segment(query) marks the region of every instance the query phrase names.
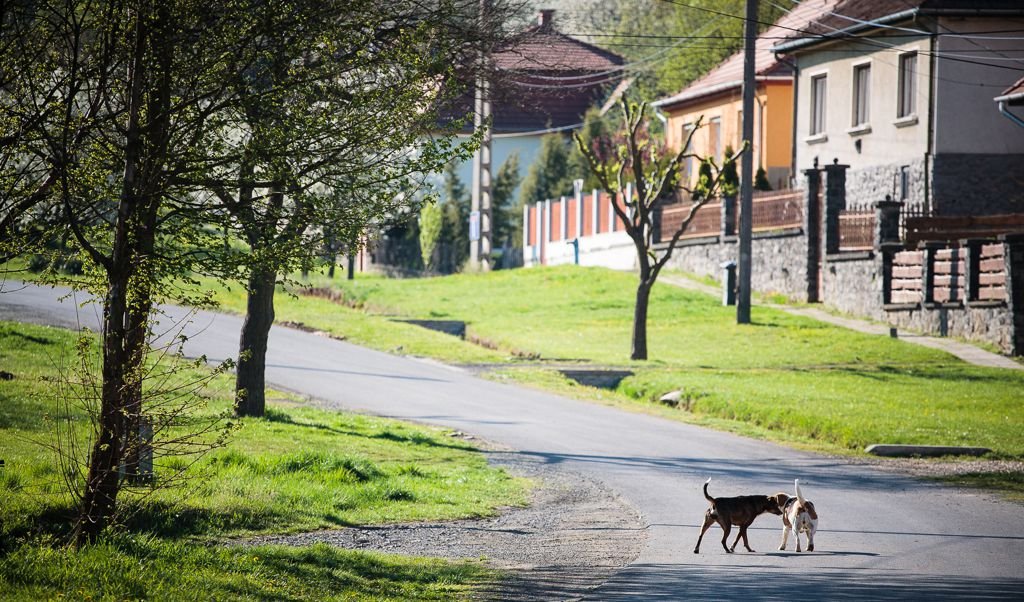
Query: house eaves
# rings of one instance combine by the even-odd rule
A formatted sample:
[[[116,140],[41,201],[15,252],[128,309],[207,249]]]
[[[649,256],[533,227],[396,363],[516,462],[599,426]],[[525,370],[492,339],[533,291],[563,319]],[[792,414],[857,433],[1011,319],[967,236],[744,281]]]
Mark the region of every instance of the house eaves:
[[[889,3],[884,0],[846,0],[838,5],[833,13],[826,11],[802,30],[802,35],[796,35],[772,47],[775,53],[780,54],[803,50],[818,45],[857,37],[900,22],[918,19],[923,16],[941,17],[1017,16],[1024,15],[1024,4],[1017,0],[907,0],[903,3],[911,8],[891,13],[885,13]],[[840,26],[840,20],[854,21],[853,25]],[[927,35],[933,32],[923,32]]]
[[[673,107],[683,104],[691,103],[698,100],[718,95],[733,89],[742,89],[743,80],[734,80],[707,87],[686,91],[671,97],[651,102],[651,106],[661,109]],[[759,83],[774,82],[792,82],[792,75],[784,76],[756,76],[755,81]]]
[[[994,102],[1000,103],[1004,103],[1012,105],[1019,105],[1024,104],[1024,78],[1022,78],[1013,85],[1004,91],[1001,95],[994,98]]]
[[[822,34],[811,37],[799,38],[773,46],[774,53],[786,53],[811,47],[820,44],[855,37],[864,32],[883,26],[913,18],[920,12],[917,7],[863,23],[857,23],[849,27],[840,29],[832,33]]]

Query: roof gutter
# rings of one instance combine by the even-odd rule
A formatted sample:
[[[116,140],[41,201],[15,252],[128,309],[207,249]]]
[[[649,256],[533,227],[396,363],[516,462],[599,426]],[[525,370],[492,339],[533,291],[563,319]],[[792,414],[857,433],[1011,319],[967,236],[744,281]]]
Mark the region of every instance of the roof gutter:
[[[734,80],[712,86],[678,94],[675,96],[655,101],[649,105],[659,109],[709,96],[735,88],[741,88],[743,83],[742,80]],[[793,80],[791,75],[784,76],[758,76],[755,78],[757,83],[777,81],[784,82],[788,82]]]
[[[1017,125],[1024,128],[1024,120],[1017,116],[1011,112],[1006,108],[1006,100],[995,99],[998,100],[998,109],[1000,113],[1012,121]],[[1019,97],[1020,95],[1014,95]],[[1001,97],[1004,98],[1009,98],[1007,97]]]
[[[858,23],[854,25],[829,34],[824,34],[820,36],[800,38],[774,46],[772,50],[777,53],[784,53],[818,44],[854,36],[856,34],[879,26],[901,21],[916,17],[919,11],[919,7],[891,14],[865,23]]]

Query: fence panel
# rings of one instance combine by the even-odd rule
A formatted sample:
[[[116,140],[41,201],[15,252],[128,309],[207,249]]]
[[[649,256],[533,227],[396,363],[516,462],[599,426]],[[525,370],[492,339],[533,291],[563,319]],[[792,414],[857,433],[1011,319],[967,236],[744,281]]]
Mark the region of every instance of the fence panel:
[[[695,238],[720,235],[721,225],[721,202],[713,202],[705,205],[700,208],[680,239]],[[669,242],[688,214],[693,204],[689,202],[682,202],[666,205],[661,212],[660,233],[660,241]]]
[[[966,266],[963,250],[959,248],[935,250],[932,267],[932,300],[939,303],[959,301],[965,299],[965,270]]]
[[[803,226],[803,200],[804,192],[800,190],[788,190],[786,191],[771,191],[755,193],[752,200],[752,229],[756,232],[799,227]]]
[[[1014,233],[1024,233],[1024,214],[1006,214],[1004,215],[969,216],[943,216],[917,217],[909,215],[905,218],[905,229],[904,240],[910,244],[927,241],[953,241],[971,238],[993,238],[998,235]]]
[[[1005,266],[1004,244],[988,244],[980,246],[980,254],[978,264],[978,291],[977,300],[982,301],[1007,301],[1007,295],[1006,287],[1007,277]]]
[[[847,251],[870,250],[874,245],[874,234],[876,226],[876,220],[874,211],[840,211],[839,222],[840,251]]]
[[[892,265],[892,276],[890,290],[890,302],[896,304],[907,304],[920,303],[923,299],[922,283],[924,255],[923,251],[905,251],[894,254]]]

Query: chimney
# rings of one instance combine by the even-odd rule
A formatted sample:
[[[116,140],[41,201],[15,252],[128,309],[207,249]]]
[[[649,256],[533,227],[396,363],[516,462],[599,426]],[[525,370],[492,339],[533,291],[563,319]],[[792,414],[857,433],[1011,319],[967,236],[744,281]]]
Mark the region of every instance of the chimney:
[[[539,11],[538,20],[538,26],[548,28],[552,27],[555,9],[543,9]]]

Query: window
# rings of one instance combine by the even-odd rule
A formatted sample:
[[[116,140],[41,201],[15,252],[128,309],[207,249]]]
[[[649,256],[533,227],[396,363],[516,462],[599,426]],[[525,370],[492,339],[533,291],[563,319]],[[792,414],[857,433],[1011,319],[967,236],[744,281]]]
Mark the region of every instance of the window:
[[[904,54],[899,57],[898,80],[898,99],[897,118],[906,118],[914,115],[916,111],[916,86],[917,52]]]
[[[737,111],[736,132],[736,142],[733,146],[734,150],[740,149],[743,145],[743,110]]]
[[[826,102],[826,82],[827,80],[825,75],[819,75],[811,78],[811,91],[810,132],[812,136],[825,133]]]
[[[681,180],[687,185],[689,185],[693,171],[693,157],[686,156],[683,161],[681,172]],[[685,123],[682,129],[682,144],[685,144],[684,152],[690,152],[693,146],[690,138],[695,126],[691,123]]]
[[[709,140],[708,152],[709,156],[717,161],[720,158],[722,150],[721,141],[721,117],[716,117],[711,119],[710,118],[708,130]]]
[[[869,121],[870,76],[870,65],[868,64],[854,66],[854,90],[852,124],[854,126],[859,126],[866,125]]]

